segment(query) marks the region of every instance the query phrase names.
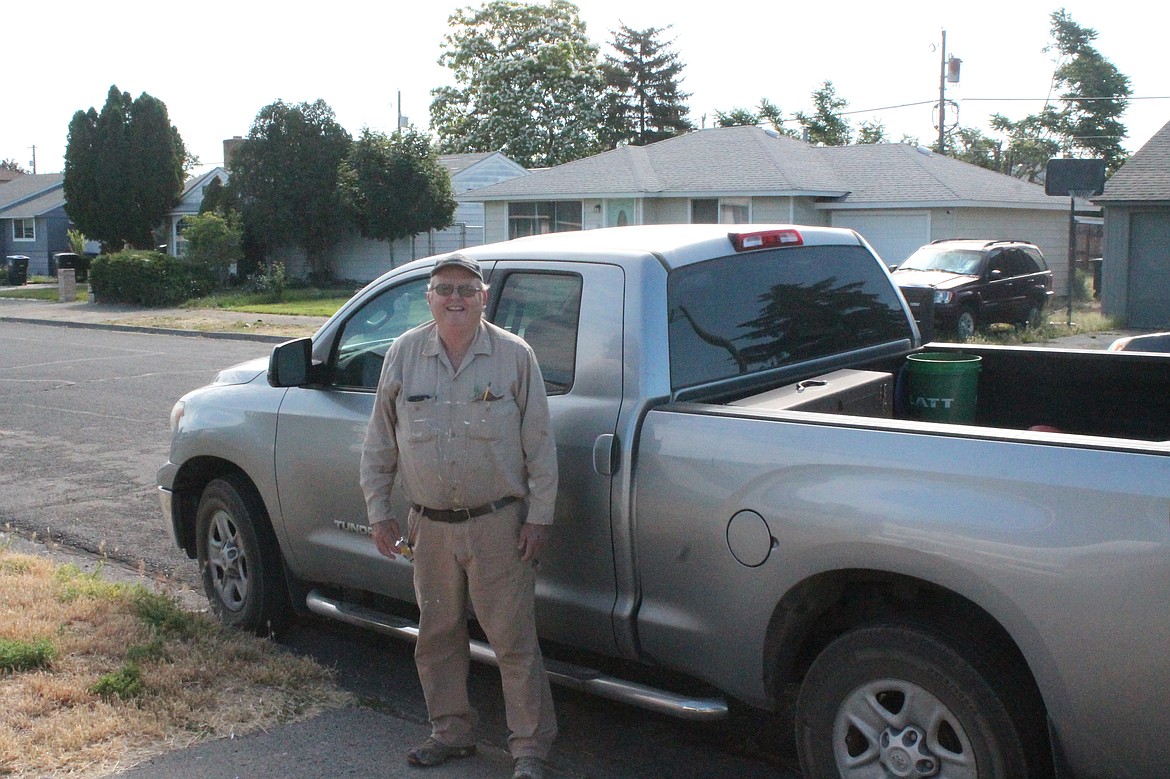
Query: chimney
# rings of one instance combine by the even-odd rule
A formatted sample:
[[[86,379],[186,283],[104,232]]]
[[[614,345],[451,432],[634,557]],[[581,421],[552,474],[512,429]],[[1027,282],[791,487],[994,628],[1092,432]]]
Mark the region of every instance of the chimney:
[[[224,164],[224,168],[229,171],[232,169],[231,160],[236,150],[242,143],[244,139],[238,135],[223,141]]]

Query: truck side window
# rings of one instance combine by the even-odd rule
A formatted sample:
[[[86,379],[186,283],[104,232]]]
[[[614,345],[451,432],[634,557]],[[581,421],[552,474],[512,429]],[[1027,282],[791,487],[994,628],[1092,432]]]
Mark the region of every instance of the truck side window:
[[[861,246],[805,246],[742,254],[686,265],[672,271],[668,279],[668,323],[671,385],[678,389],[911,338],[911,331],[897,292],[876,257]]]
[[[501,281],[493,279],[494,284],[499,284],[499,297],[492,319],[493,323],[525,339],[534,349],[549,395],[566,394],[574,381],[577,339],[582,285],[581,277],[575,274],[512,272]]]
[[[426,299],[427,277],[420,277],[392,287],[373,298],[347,319],[338,336],[332,362],[333,385],[346,388],[376,390],[386,352],[397,337],[408,330],[432,318]]]

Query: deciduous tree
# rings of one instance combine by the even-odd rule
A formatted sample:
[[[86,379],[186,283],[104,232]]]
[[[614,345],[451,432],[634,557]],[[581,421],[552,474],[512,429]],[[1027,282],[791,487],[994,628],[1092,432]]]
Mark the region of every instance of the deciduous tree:
[[[831,81],[825,81],[821,87],[812,93],[814,109],[810,115],[798,111],[795,118],[807,128],[810,143],[827,146],[838,146],[849,145],[851,138],[851,130],[847,121],[841,116],[841,112],[848,104],[846,100],[837,96]]]
[[[1131,92],[1130,81],[1091,44],[1098,36],[1097,31],[1077,24],[1063,8],[1050,15],[1052,40],[1045,50],[1056,54],[1056,67],[1053,74],[1053,87],[1061,92],[1059,105],[1046,105],[1039,112],[1015,121],[997,113],[990,121],[992,127],[1006,135],[1007,141],[1003,172],[1031,181],[1036,181],[1050,159],[1061,155],[1093,157],[1106,160],[1107,171],[1112,172],[1122,165],[1128,156],[1121,145],[1128,131],[1119,119],[1126,109]]]
[[[414,130],[405,130],[390,136],[365,129],[354,144],[348,157],[341,165],[339,184],[343,201],[347,205],[360,232],[364,237],[388,242],[450,225],[456,206],[449,176],[427,136]]]
[[[524,167],[552,166],[587,156],[601,149],[600,130],[603,125],[603,80],[598,59],[598,47],[588,40],[577,6],[567,0],[551,0],[546,4],[533,4],[504,0],[492,0],[478,9],[462,8],[448,18],[453,31],[446,37],[439,63],[452,70],[457,86],[432,90],[431,123],[443,152],[503,152]]]
[[[228,188],[238,202],[248,234],[262,242],[269,251],[285,246],[303,248],[311,273],[322,279],[328,273],[327,252],[348,227],[337,186],[339,166],[349,153],[352,143],[350,135],[336,120],[332,109],[322,100],[291,105],[279,100],[259,110],[248,135],[235,152]]]

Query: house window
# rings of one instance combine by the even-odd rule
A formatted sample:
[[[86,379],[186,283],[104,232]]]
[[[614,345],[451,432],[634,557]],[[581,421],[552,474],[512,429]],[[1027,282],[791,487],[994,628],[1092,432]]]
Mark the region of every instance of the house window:
[[[13,220],[12,224],[14,241],[35,241],[35,219],[31,218],[19,218]]]
[[[722,198],[719,202],[719,224],[746,224],[750,222],[750,202],[748,198]]]
[[[691,199],[691,224],[716,224],[719,220],[718,199]]]
[[[509,237],[514,238],[556,232],[582,230],[583,205],[581,201],[536,201],[532,202],[510,202],[508,206],[509,212]]]
[[[188,250],[188,241],[183,238],[183,233],[187,225],[185,218],[181,218],[175,223],[174,234],[174,256],[179,257],[186,257]]]
[[[745,224],[750,222],[750,198],[710,198],[708,199],[691,199],[691,224]]]

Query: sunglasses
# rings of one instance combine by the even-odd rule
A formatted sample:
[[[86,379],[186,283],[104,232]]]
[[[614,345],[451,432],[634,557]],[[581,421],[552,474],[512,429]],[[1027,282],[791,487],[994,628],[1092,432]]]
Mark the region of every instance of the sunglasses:
[[[460,297],[465,298],[471,298],[484,291],[483,287],[471,284],[466,284],[456,285],[448,283],[440,283],[430,287],[430,291],[441,297],[448,297],[457,292]]]

